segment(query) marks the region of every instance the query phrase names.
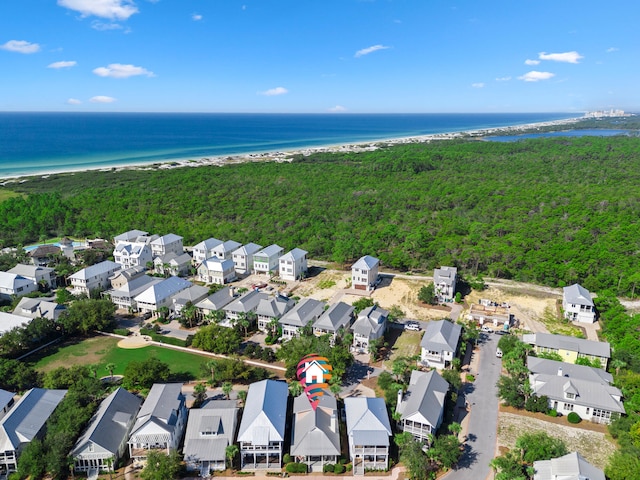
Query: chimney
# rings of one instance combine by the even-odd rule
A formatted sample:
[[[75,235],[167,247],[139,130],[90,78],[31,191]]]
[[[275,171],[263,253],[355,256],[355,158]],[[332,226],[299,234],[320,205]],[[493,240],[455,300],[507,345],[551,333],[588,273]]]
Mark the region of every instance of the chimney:
[[[563,376],[563,371],[562,367],[559,367],[558,370],[557,375],[561,377]]]
[[[401,389],[398,390],[397,399],[397,405],[399,406],[401,404],[403,397],[403,390]]]
[[[334,411],[331,416],[330,427],[333,432],[337,431],[336,424],[336,415],[335,411]]]
[[[234,292],[235,290],[233,286],[230,286],[229,289],[229,293],[231,297],[234,297]]]

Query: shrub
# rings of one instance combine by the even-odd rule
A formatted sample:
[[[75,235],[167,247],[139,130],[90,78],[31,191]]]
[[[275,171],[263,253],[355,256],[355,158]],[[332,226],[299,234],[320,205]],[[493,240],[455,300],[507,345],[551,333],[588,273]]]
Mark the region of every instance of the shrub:
[[[352,464],[350,463],[349,462],[346,466],[346,471],[349,472],[352,470]]]
[[[124,328],[115,328],[113,332],[118,335],[126,336],[130,335],[131,332],[128,329]]]
[[[290,455],[291,454],[285,453],[283,456],[283,462],[285,465],[289,463],[291,463],[292,459]]]
[[[334,473],[339,474],[340,474],[344,473],[346,469],[344,465],[340,464],[336,464],[334,468]]]
[[[581,418],[576,412],[570,412],[567,417],[568,422],[573,424],[577,424],[581,422],[582,419]]]
[[[307,473],[307,465],[303,463],[298,463],[293,462],[286,464],[285,470],[289,473]]]
[[[547,412],[547,414],[551,417],[557,417],[558,415],[558,414],[557,410],[553,409],[552,409]]]
[[[323,472],[327,473],[327,472],[331,473],[334,472],[334,465],[332,464],[325,464],[323,468]]]

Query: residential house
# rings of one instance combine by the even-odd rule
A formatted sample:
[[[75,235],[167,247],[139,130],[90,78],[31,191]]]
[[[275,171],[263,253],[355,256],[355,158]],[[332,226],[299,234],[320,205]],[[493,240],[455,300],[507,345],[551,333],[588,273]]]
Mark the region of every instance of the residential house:
[[[31,321],[31,318],[10,313],[0,311],[0,336],[1,336],[15,328],[18,327],[22,328]]]
[[[455,324],[448,320],[430,321],[426,329],[420,344],[421,348],[421,354],[420,363],[424,366],[442,369],[447,367],[455,357],[460,339],[462,329],[460,325]]]
[[[365,255],[352,265],[352,289],[370,291],[374,290],[379,278],[379,268],[380,262],[377,258],[367,255]]]
[[[610,423],[613,416],[625,413],[621,391],[611,385],[613,379],[610,374],[598,368],[572,364],[529,356],[526,361],[530,372],[529,381],[533,393],[538,396],[546,396],[549,401],[549,408],[566,415],[574,411],[583,419],[598,423]]]
[[[121,269],[121,264],[106,260],[78,271],[68,278],[73,289],[73,294],[84,294],[88,296],[93,291],[99,291],[108,289],[110,285],[110,278],[116,272]]]
[[[57,287],[57,280],[55,270],[52,268],[34,265],[19,264],[8,270],[7,273],[15,274],[31,280],[40,285],[44,285],[48,288],[52,289]]]
[[[435,435],[443,420],[445,401],[450,384],[435,370],[424,372],[417,370],[412,370],[409,384],[405,393],[399,390],[396,411],[400,416],[398,424],[400,429],[404,432],[410,433],[416,440],[426,444],[430,443],[430,435]]]
[[[149,450],[159,450],[168,454],[177,449],[181,441],[187,418],[186,399],[181,390],[182,384],[175,383],[171,384],[154,384],[151,389],[137,416],[128,441],[129,449],[129,454],[135,463],[144,462]]]
[[[238,248],[232,252],[232,260],[233,260],[236,272],[242,274],[252,272],[254,267],[254,255],[262,249],[262,246],[254,243],[250,243]]]
[[[12,273],[4,272],[0,271],[0,300],[10,301],[15,297],[20,297],[38,290],[38,285],[34,280]]]
[[[234,264],[232,260],[226,259],[220,259],[216,257],[212,257],[201,262],[197,269],[198,279],[208,284],[224,284],[232,282],[237,278]]]
[[[125,242],[121,241],[116,244],[113,253],[113,255],[115,262],[121,265],[124,270],[132,267],[147,267],[149,263],[153,261],[153,254],[150,244],[146,242]]]
[[[97,473],[101,471],[114,471],[119,461],[125,453],[129,436],[142,402],[139,397],[122,388],[118,388],[105,399],[101,403],[86,429],[77,441],[71,453],[74,463],[74,471],[78,472]]]
[[[300,331],[306,326],[315,323],[324,311],[325,303],[311,298],[302,300],[280,318],[279,323],[282,328],[282,339],[289,340],[300,335]]]
[[[281,279],[293,281],[303,278],[308,269],[307,264],[307,256],[308,252],[298,248],[294,248],[279,258],[279,275]]]
[[[193,259],[193,264],[198,265],[208,258],[215,257],[213,249],[224,242],[215,238],[210,238],[203,241],[194,246],[192,251]]]
[[[147,232],[135,229],[134,229],[115,236],[113,240],[114,246],[121,242],[134,242],[140,237],[146,237],[150,234]]]
[[[255,312],[257,316],[258,329],[264,332],[269,331],[269,325],[273,320],[277,321],[286,313],[292,309],[295,305],[295,301],[281,295],[274,295],[276,296],[261,299],[258,304]]]
[[[204,319],[210,316],[214,312],[223,310],[224,307],[235,299],[233,287],[224,287],[206,298],[196,303],[195,305],[199,312],[200,317]]]
[[[172,297],[179,292],[188,289],[192,283],[179,277],[171,277],[151,286],[145,290],[133,299],[139,312],[156,314],[163,306],[170,310],[172,306]]]
[[[128,283],[134,279],[145,275],[146,266],[137,266],[126,269],[119,270],[110,277],[110,281],[111,289],[116,290],[121,288]]]
[[[45,431],[45,425],[47,421],[66,394],[67,390],[53,390],[38,388],[33,388],[25,393],[15,404],[11,410],[0,420],[0,470],[11,472],[16,470],[18,459],[24,447],[36,438],[41,438]]]
[[[443,267],[434,269],[433,279],[434,277],[434,292],[436,297],[439,302],[452,302],[454,299],[456,291],[457,273],[457,268],[453,267],[443,266]]]
[[[237,298],[223,307],[225,314],[225,320],[219,324],[221,325],[231,327],[240,317],[255,314],[257,307],[261,300],[268,299],[268,295],[260,292],[256,290],[252,290]]]
[[[192,261],[192,257],[187,253],[178,254],[171,252],[165,255],[156,257],[153,261],[155,273],[163,275],[180,276],[188,275]]]
[[[284,249],[276,244],[273,244],[255,253],[253,257],[254,265],[254,273],[270,274],[278,270],[280,256],[282,256]]]
[[[287,411],[288,387],[285,382],[270,380],[262,380],[249,386],[242,418],[239,429],[238,440],[240,447],[241,469],[276,469],[280,471],[282,461]]]
[[[16,315],[31,319],[40,318],[45,318],[50,320],[57,321],[61,313],[65,311],[66,307],[55,302],[49,301],[42,298],[33,298],[23,297],[17,305],[13,312]]]
[[[184,253],[183,246],[183,237],[171,233],[160,237],[150,242],[151,247],[154,258],[158,256],[164,256],[170,253],[174,253],[177,255]]]
[[[290,453],[298,461],[307,465],[309,472],[322,472],[325,464],[337,464],[341,452],[337,402],[335,397],[325,391],[314,409],[307,395],[303,393],[294,399],[293,408],[293,423]]]
[[[151,287],[162,282],[163,278],[152,277],[148,275],[142,274],[121,285],[119,288],[116,288],[103,292],[103,296],[107,297],[120,309],[127,309],[137,310],[137,306],[135,298]],[[116,283],[119,284],[120,280]]]
[[[314,334],[317,336],[321,336],[327,334],[331,336],[332,343],[341,330],[347,331],[350,327],[353,321],[354,313],[354,307],[343,302],[339,302],[332,305],[326,310],[322,314],[313,325]]]
[[[389,448],[390,444],[389,438],[392,434],[390,423],[384,399],[380,398],[360,397],[349,397],[344,400],[350,458],[353,463],[353,475],[363,475],[368,470],[388,470]]]
[[[572,452],[564,456],[547,460],[541,460],[533,462],[534,480],[606,480],[604,472],[588,462],[577,452]]]
[[[186,289],[182,290],[171,297],[172,307],[173,312],[177,315],[180,315],[184,307],[186,307],[189,303],[195,307],[196,304],[207,297],[209,292],[209,288],[198,285],[192,285]]]
[[[242,244],[238,242],[232,240],[228,240],[216,246],[212,250],[213,256],[218,258],[222,260],[232,260],[232,253],[242,246]]]
[[[534,334],[525,334],[522,338],[523,342],[532,345],[536,353],[555,353],[559,355],[565,363],[576,363],[577,359],[581,358],[585,358],[591,361],[598,360],[605,371],[611,355],[610,343],[594,341],[568,336],[545,333],[536,333]]]
[[[594,323],[596,320],[595,306],[592,300],[590,292],[577,283],[563,288],[563,293],[562,306],[564,313],[564,317],[569,320],[581,323]]]
[[[387,327],[388,311],[376,305],[366,308],[359,313],[356,320],[351,327],[353,334],[353,342],[352,347],[355,351],[362,352],[368,352],[370,342],[377,340],[383,337]]]
[[[31,260],[32,264],[36,266],[46,266],[52,262],[57,256],[61,254],[61,248],[56,245],[40,245],[26,253]]]
[[[9,392],[0,388],[0,419],[2,419],[11,408],[14,404],[15,393]]]
[[[189,416],[186,431],[183,452],[186,465],[188,471],[197,471],[200,477],[206,478],[214,471],[222,471],[226,469],[226,448],[235,443],[235,438],[238,415],[238,409],[236,400],[210,400],[202,408],[189,410]]]

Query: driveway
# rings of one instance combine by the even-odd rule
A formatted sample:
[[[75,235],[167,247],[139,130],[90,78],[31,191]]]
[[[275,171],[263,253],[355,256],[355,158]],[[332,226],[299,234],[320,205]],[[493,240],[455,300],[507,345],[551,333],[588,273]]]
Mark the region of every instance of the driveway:
[[[476,380],[471,384],[467,385],[464,396],[469,407],[469,414],[467,426],[467,440],[463,454],[457,468],[445,476],[446,480],[485,480],[492,473],[488,463],[495,457],[497,431],[498,401],[496,384],[500,375],[501,367],[501,360],[494,355],[500,335],[481,333],[480,350],[474,352],[475,358],[471,365],[471,373],[476,376]]]

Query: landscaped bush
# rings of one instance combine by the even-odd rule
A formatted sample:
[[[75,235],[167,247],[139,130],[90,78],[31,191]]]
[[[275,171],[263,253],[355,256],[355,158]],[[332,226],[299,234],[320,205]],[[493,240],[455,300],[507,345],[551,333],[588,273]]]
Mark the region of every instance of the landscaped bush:
[[[551,417],[557,417],[558,415],[558,414],[557,410],[553,409],[547,412],[547,416],[548,415]]]
[[[303,463],[298,463],[293,462],[286,464],[285,470],[289,473],[307,473],[307,465]]]
[[[327,472],[331,473],[334,472],[334,465],[332,464],[325,464],[323,468],[323,472],[327,473]]]
[[[130,335],[131,332],[128,329],[124,328],[117,328],[112,332],[118,335],[126,336]]]
[[[570,412],[567,417],[567,421],[568,419],[569,423],[576,424],[580,423],[582,419],[581,418],[576,412]]]
[[[344,473],[346,469],[344,465],[340,464],[336,464],[334,468],[334,473],[339,474],[340,474]]]
[[[346,471],[349,472],[352,470],[352,464],[350,463],[349,462],[346,466]]]
[[[285,465],[292,462],[292,458],[291,458],[290,454],[286,453],[283,456],[283,462]]]

